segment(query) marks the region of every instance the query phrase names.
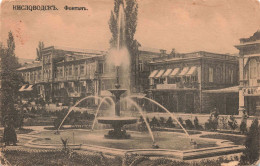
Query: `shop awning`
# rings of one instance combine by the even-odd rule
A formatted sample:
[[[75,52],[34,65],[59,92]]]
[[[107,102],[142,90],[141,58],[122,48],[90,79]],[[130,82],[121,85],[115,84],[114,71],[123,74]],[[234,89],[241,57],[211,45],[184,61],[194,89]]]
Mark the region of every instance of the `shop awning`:
[[[27,85],[24,85],[19,89],[19,93],[20,92],[24,91]]]
[[[188,71],[186,75],[195,75],[197,71],[197,67],[196,66],[192,66],[189,71]]]
[[[155,77],[156,78],[160,78],[163,74],[165,71],[164,69],[163,69],[159,71]]]
[[[164,77],[170,76],[169,75],[172,71],[172,69],[167,69],[166,72],[161,76]]]
[[[180,74],[177,76],[182,76],[186,75],[187,71],[188,73],[189,67],[184,67]]]
[[[32,91],[33,89],[33,85],[29,85],[26,89],[23,90],[25,91]]]
[[[149,76],[149,78],[154,78],[155,76],[158,72],[158,70],[154,70]]]
[[[172,77],[176,76],[180,69],[181,68],[175,68],[169,76]]]
[[[203,90],[203,93],[238,93],[239,91],[239,86],[233,86],[235,87],[230,87],[221,89],[207,90]]]

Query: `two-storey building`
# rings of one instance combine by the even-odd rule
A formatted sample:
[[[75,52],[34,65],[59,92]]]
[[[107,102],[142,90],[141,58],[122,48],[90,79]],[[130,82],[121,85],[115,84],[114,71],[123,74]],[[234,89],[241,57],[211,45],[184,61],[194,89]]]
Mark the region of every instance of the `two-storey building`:
[[[74,102],[80,98],[89,95],[97,95],[99,91],[99,87],[97,81],[97,77],[100,73],[99,62],[103,60],[104,52],[100,51],[90,50],[84,50],[52,46],[43,49],[41,53],[42,55],[42,61],[38,62],[33,62],[32,64],[28,64],[18,69],[21,73],[24,79],[27,84],[22,86],[19,90],[23,95],[45,100],[47,102],[57,102],[68,103],[72,101]]]
[[[86,96],[93,95],[112,95],[106,90],[114,88],[116,75],[115,74],[115,66],[111,65],[106,58],[108,57],[108,53],[103,51],[89,50],[77,49],[62,47],[52,46],[43,49],[41,52],[42,56],[42,60],[25,65],[18,69],[27,84],[23,85],[20,89],[22,97],[36,99],[42,99],[47,102],[56,103],[54,102],[67,103],[74,102]],[[132,84],[130,89],[136,92],[143,92],[147,89],[149,89],[149,84],[148,80],[149,70],[148,64],[152,59],[152,58],[161,56],[162,52],[160,50],[141,47],[135,60],[138,64],[138,70],[134,71],[136,73],[131,73],[135,78],[135,82]],[[120,83],[122,84],[125,80],[126,73],[120,73]],[[121,69],[120,72],[124,72]]]
[[[171,54],[156,58],[150,63],[150,70],[151,72],[149,76],[150,84],[150,97],[157,101],[173,112],[200,113],[208,113],[215,107],[223,114],[234,114],[238,108],[238,88],[233,86],[238,85],[238,57],[225,54],[219,54],[202,51],[182,54],[174,52],[174,49]]]
[[[248,112],[249,115],[260,115],[260,30],[258,30],[258,31],[248,38],[241,38],[240,40],[240,44],[235,46],[239,51],[239,57],[240,79],[239,101],[239,108],[241,116],[244,109]]]

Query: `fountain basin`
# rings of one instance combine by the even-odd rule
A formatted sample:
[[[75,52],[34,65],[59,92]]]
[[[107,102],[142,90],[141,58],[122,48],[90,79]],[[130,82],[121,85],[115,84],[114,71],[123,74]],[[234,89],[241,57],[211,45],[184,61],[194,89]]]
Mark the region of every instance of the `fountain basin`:
[[[105,138],[114,139],[127,139],[131,138],[131,135],[127,133],[126,132],[126,131],[121,129],[124,125],[131,124],[133,124],[137,122],[137,118],[129,117],[121,117],[117,116],[115,117],[102,117],[97,119],[98,121],[98,123],[104,124],[108,124],[112,125],[113,129],[108,132],[109,133],[105,135],[104,134]]]
[[[132,124],[136,123],[138,119],[133,117],[122,117],[116,116],[118,117],[101,117],[97,119],[98,121],[98,123],[106,124],[117,125],[122,126],[128,124]]]

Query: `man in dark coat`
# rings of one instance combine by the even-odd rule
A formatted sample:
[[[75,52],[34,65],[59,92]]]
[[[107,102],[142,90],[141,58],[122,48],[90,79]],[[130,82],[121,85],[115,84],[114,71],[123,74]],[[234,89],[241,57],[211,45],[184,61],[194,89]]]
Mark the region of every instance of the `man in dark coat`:
[[[11,122],[8,122],[4,129],[4,133],[3,140],[4,141],[6,146],[9,146],[11,142],[15,147],[17,144],[16,145],[17,141],[17,137],[14,126],[13,125]]]

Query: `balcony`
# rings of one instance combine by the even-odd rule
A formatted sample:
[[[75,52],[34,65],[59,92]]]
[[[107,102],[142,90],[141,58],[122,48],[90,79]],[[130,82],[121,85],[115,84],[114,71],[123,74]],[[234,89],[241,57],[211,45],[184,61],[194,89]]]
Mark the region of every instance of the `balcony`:
[[[157,84],[155,85],[155,89],[197,89],[199,87],[199,83],[197,82],[187,83],[183,83],[177,82],[179,83],[171,84]]]
[[[156,87],[156,89],[176,89],[177,88],[177,84],[157,84]]]

